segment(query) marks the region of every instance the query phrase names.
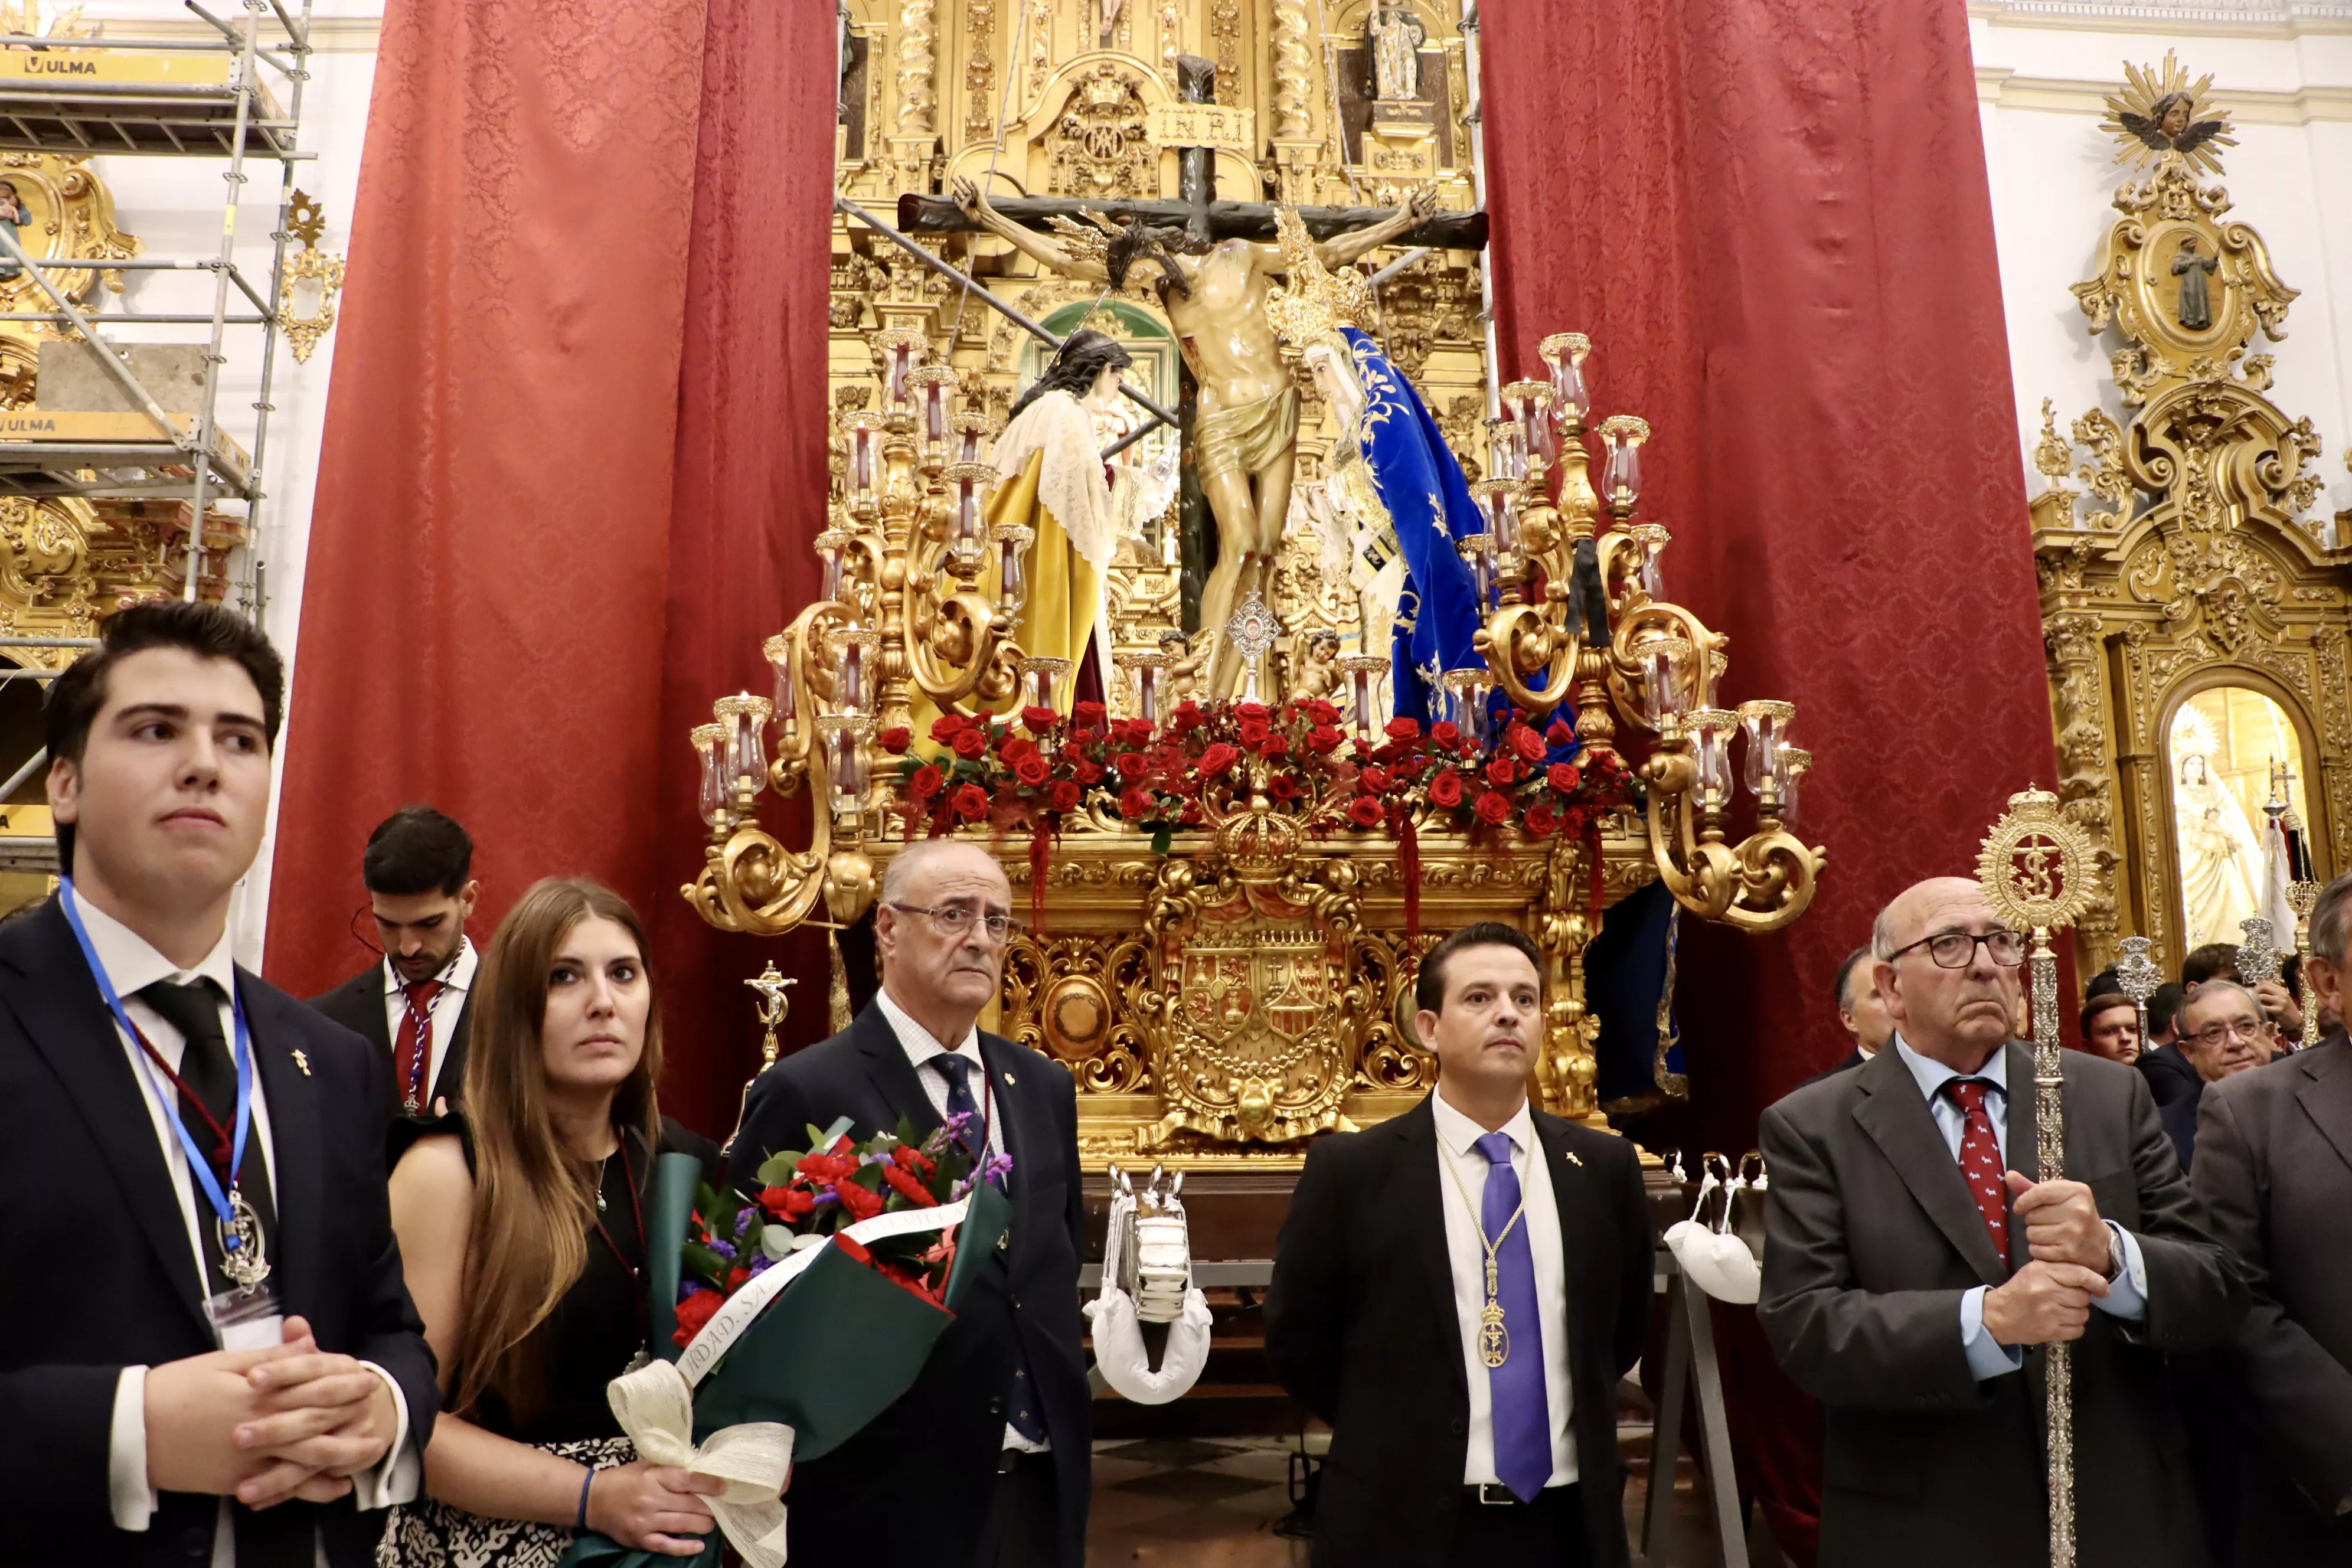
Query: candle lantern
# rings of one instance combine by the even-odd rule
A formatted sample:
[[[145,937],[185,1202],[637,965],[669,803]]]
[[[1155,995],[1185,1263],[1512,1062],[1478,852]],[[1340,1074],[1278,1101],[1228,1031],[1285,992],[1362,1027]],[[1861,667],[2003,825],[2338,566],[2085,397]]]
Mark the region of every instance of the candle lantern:
[[[1685,718],[1694,742],[1695,759],[1704,802],[1719,805],[1729,799],[1732,788],[1729,748],[1730,737],[1739,729],[1739,716],[1732,711],[1712,708],[1700,708],[1690,710]]]
[[[1776,760],[1796,710],[1790,702],[1769,700],[1759,700],[1740,703],[1737,713],[1745,732],[1746,748],[1743,768],[1743,783],[1749,793],[1761,794],[1766,780],[1774,776]]]
[[[1358,735],[1369,741],[1377,739],[1378,719],[1376,705],[1379,679],[1391,671],[1391,658],[1386,656],[1360,653],[1343,657],[1339,663],[1349,680],[1353,704],[1353,726]]]
[[[1580,365],[1591,353],[1591,339],[1580,332],[1560,332],[1545,337],[1538,345],[1538,353],[1549,370],[1552,391],[1549,411],[1558,438],[1563,443],[1580,427],[1590,408]]]
[[[1494,479],[1515,481],[1525,479],[1528,472],[1528,451],[1524,427],[1517,418],[1507,414],[1486,421],[1488,433],[1489,471]]]
[[[1779,817],[1784,824],[1794,823],[1798,814],[1799,784],[1813,761],[1810,751],[1783,743],[1779,749],[1777,773],[1778,779]]]
[[[861,516],[870,516],[877,507],[880,479],[878,437],[883,426],[883,416],[868,412],[857,412],[844,417],[841,426],[847,442],[845,489],[851,511]]]
[[[998,595],[1003,614],[1008,622],[1016,618],[1025,600],[1025,563],[1028,552],[1034,541],[1034,530],[1019,523],[998,523],[992,528],[991,537],[1000,549]]]
[[[755,791],[765,785],[766,765],[761,732],[772,710],[769,700],[744,692],[714,701],[713,719],[727,730],[726,744],[722,752],[724,771],[730,780],[749,785]]]
[[[1486,744],[1487,727],[1486,691],[1493,685],[1490,672],[1483,667],[1447,671],[1444,678],[1444,686],[1448,695],[1454,722],[1463,734],[1479,746]]]
[[[1052,657],[1026,657],[1020,660],[1017,666],[1024,704],[1058,710],[1056,689],[1059,680],[1073,668],[1071,659]]]
[[[818,533],[812,542],[820,557],[822,571],[820,598],[827,602],[846,603],[844,594],[844,559],[845,551],[853,537],[847,531],[837,529],[827,529]]]
[[[1520,423],[1524,448],[1529,458],[1548,467],[1557,461],[1558,443],[1549,410],[1555,395],[1551,384],[1538,379],[1510,382],[1500,390],[1500,401],[1504,411]]]
[[[1630,526],[1625,532],[1643,547],[1636,571],[1636,581],[1643,592],[1654,601],[1664,601],[1661,561],[1662,552],[1671,541],[1671,533],[1664,526],[1654,523],[1642,523]]]
[[[960,463],[980,463],[982,459],[983,443],[989,432],[990,422],[986,415],[972,409],[951,416],[950,425],[954,439],[953,461]]]
[[[1693,645],[1685,637],[1664,637],[1638,644],[1635,650],[1643,682],[1643,701],[1654,722],[1679,714],[1689,702],[1688,671],[1694,653]]]
[[[1455,542],[1457,551],[1469,569],[1476,602],[1482,613],[1494,608],[1496,602],[1496,541],[1495,533],[1471,533]]]
[[[1118,653],[1115,658],[1115,664],[1129,673],[1136,694],[1135,717],[1149,724],[1158,725],[1160,719],[1160,695],[1162,673],[1171,660],[1168,653],[1159,648]]]
[[[844,626],[826,633],[825,643],[835,661],[835,707],[842,712],[872,713],[877,699],[877,678],[882,638],[877,631]]]
[[[1620,520],[1629,515],[1636,505],[1643,481],[1638,450],[1651,432],[1645,421],[1630,415],[1615,415],[1602,421],[1598,429],[1607,451],[1602,487],[1602,499]]]
[[[993,468],[986,464],[960,462],[947,466],[944,476],[953,488],[950,537],[954,569],[960,576],[975,574],[984,557],[985,508],[995,476]]]
[[[704,821],[715,829],[726,826],[729,818],[727,781],[723,755],[730,728],[715,722],[694,726],[688,736],[697,752],[699,763],[698,809]]]
[[[886,395],[891,414],[909,412],[915,391],[909,376],[923,359],[929,347],[926,334],[915,328],[890,328],[876,334],[873,340],[884,357],[882,369]]]
[[[828,714],[819,717],[818,725],[830,776],[831,805],[836,817],[859,814],[867,783],[866,741],[873,728],[873,719],[863,714]]]
[[[1522,548],[1520,520],[1525,488],[1522,481],[1496,478],[1478,480],[1471,486],[1474,499],[1486,520],[1488,531],[1503,563],[1507,565],[1516,560]]]
[[[772,700],[772,717],[779,732],[780,750],[783,749],[786,736],[796,721],[797,704],[791,668],[793,639],[788,634],[779,633],[769,637],[762,643],[762,652],[774,673],[774,689]]]
[[[908,378],[912,393],[924,461],[929,466],[941,466],[948,460],[951,430],[950,422],[957,372],[945,364],[926,364],[910,372]]]

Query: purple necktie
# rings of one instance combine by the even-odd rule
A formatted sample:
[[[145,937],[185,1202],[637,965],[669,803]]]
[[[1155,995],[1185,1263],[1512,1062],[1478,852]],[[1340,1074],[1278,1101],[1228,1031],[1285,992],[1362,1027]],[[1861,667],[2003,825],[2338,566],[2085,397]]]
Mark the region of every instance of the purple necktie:
[[[1496,1248],[1496,1301],[1502,1309],[1509,1345],[1502,1365],[1489,1368],[1493,1446],[1496,1478],[1523,1503],[1535,1500],[1552,1472],[1552,1447],[1544,1377],[1544,1354],[1527,1217],[1521,1214],[1521,1186],[1511,1163],[1513,1145],[1507,1133],[1495,1132],[1479,1137],[1475,1147],[1490,1163],[1482,1202],[1482,1226],[1487,1238],[1503,1237]]]

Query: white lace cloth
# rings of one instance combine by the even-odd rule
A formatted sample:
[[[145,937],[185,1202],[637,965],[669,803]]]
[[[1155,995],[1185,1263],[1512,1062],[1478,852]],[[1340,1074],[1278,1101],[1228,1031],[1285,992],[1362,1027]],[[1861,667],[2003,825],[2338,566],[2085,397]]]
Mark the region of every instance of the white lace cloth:
[[[1097,448],[1092,418],[1076,398],[1067,392],[1056,390],[1042,394],[1009,423],[995,443],[994,460],[1000,484],[1016,478],[1036,452],[1045,452],[1038,485],[1038,499],[1065,531],[1076,552],[1098,572],[1108,568],[1114,546],[1110,489]]]

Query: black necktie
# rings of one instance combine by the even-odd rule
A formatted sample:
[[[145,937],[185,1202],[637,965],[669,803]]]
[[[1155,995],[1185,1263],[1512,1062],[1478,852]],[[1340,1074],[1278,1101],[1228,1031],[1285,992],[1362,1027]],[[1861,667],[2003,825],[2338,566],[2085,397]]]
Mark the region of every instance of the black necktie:
[[[930,1064],[940,1071],[948,1082],[947,1110],[950,1116],[962,1115],[969,1118],[961,1142],[975,1163],[976,1171],[986,1162],[988,1131],[971,1088],[971,1062],[950,1051],[933,1058]],[[1034,1383],[1016,1321],[1014,1328],[1014,1371],[1006,1403],[1007,1417],[1013,1429],[1031,1443],[1045,1442],[1048,1429],[1039,1414]]]
[[[203,1113],[183,1095],[175,1095],[179,1115],[195,1147],[203,1152],[216,1180],[226,1175],[235,1129],[236,1072],[219,1019],[220,990],[208,977],[184,985],[166,981],[145,986],[136,996],[181,1033],[185,1043],[179,1068],[180,1081],[204,1106]],[[237,1188],[254,1210],[261,1228],[264,1258],[275,1258],[274,1205],[260,1138],[249,1128]],[[192,1173],[191,1186],[209,1295],[236,1288],[222,1270],[223,1251],[215,1210]]]

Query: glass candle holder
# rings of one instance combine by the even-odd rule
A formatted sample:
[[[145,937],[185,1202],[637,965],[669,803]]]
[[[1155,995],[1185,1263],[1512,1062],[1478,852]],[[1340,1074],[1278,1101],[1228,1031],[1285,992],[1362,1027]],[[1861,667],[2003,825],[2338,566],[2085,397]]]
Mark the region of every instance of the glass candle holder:
[[[910,371],[908,377],[917,415],[917,427],[925,461],[934,464],[945,463],[951,434],[950,420],[958,373],[944,364],[926,364]]]
[[[688,736],[698,754],[699,767],[698,812],[707,825],[714,828],[723,828],[729,821],[727,773],[723,758],[730,731],[727,725],[714,722],[694,726]]]
[[[827,529],[815,535],[813,544],[820,557],[822,570],[820,597],[826,602],[846,603],[844,595],[845,552],[854,536],[844,529]]]
[[[1341,657],[1339,664],[1349,681],[1353,707],[1352,722],[1356,734],[1367,740],[1375,739],[1381,723],[1377,701],[1379,679],[1391,669],[1391,658],[1381,655],[1359,653]]]
[[[1698,784],[1703,795],[1711,796],[1717,805],[1728,800],[1731,794],[1730,740],[1741,723],[1738,713],[1716,708],[1697,708],[1685,715],[1685,729],[1694,744],[1694,757],[1698,775]]]
[[[1637,502],[1643,481],[1638,450],[1651,432],[1645,421],[1631,415],[1616,415],[1603,420],[1598,429],[1607,451],[1602,487],[1602,499],[1621,516],[1630,513]]]
[[[1528,472],[1528,453],[1524,427],[1517,418],[1507,414],[1486,421],[1488,436],[1489,472],[1496,479],[1516,481],[1526,479]]]
[[[992,527],[990,537],[999,549],[999,575],[998,593],[1001,608],[1008,618],[1017,616],[1020,607],[1025,601],[1025,565],[1027,554],[1034,541],[1034,531],[1024,524],[1002,523]]]
[[[976,571],[984,557],[985,511],[995,476],[993,468],[986,464],[956,462],[945,468],[944,476],[950,487],[950,543],[957,571]]]
[[[1662,601],[1665,598],[1660,559],[1672,536],[1664,526],[1654,523],[1632,524],[1625,532],[1641,546],[1641,555],[1635,572],[1636,581],[1643,592],[1654,601]]]
[[[1443,683],[1449,699],[1454,723],[1463,734],[1483,748],[1487,742],[1486,693],[1492,683],[1490,673],[1483,668],[1464,668],[1445,672]]]
[[[1126,673],[1136,696],[1136,708],[1132,716],[1150,724],[1158,724],[1162,673],[1170,662],[1170,654],[1159,648],[1117,653],[1113,661],[1116,667]]]
[[[884,426],[883,416],[863,411],[845,416],[840,426],[847,444],[845,493],[853,510],[870,510],[876,503],[880,485],[879,437]]]
[[[1057,683],[1073,668],[1072,661],[1066,658],[1051,657],[1027,657],[1019,660],[1017,668],[1024,704],[1060,710],[1056,699]]]
[[[1797,819],[1800,783],[1811,765],[1812,756],[1810,751],[1783,744],[1780,747],[1776,765],[1780,820],[1785,824],[1793,822]]]
[[[909,375],[921,363],[929,346],[927,335],[915,328],[891,328],[874,334],[873,342],[883,356],[882,370],[886,397],[891,413],[909,411],[914,394]]]
[[[817,721],[830,780],[831,806],[836,816],[856,815],[861,809],[868,780],[866,741],[873,730],[873,719],[863,714],[828,714],[820,716]]]
[[[1522,549],[1520,516],[1525,487],[1521,481],[1496,478],[1478,480],[1471,486],[1474,499],[1486,520],[1487,529],[1504,563],[1515,560]]]
[[[983,445],[990,433],[990,421],[987,416],[974,409],[952,415],[950,424],[954,444],[952,460],[958,463],[980,463],[982,459]]]
[[[1589,401],[1580,366],[1591,351],[1591,340],[1584,333],[1570,331],[1548,335],[1538,344],[1538,353],[1549,371],[1552,392],[1549,412],[1557,437],[1562,446],[1581,425],[1589,411]]]
[[[1517,419],[1522,427],[1524,449],[1531,459],[1539,459],[1547,468],[1557,461],[1558,443],[1549,410],[1555,395],[1550,383],[1539,380],[1519,380],[1506,384],[1498,395],[1504,413]]]
[[[791,668],[793,642],[789,634],[780,633],[768,637],[762,644],[762,652],[773,673],[772,719],[779,731],[780,749],[783,746],[787,733],[797,721],[797,701]]]
[[[743,691],[713,702],[713,718],[727,731],[727,742],[722,752],[725,771],[730,781],[748,782],[755,791],[765,785],[766,763],[761,734],[772,710],[770,700]]]
[[[1469,570],[1476,602],[1482,613],[1493,609],[1496,601],[1496,542],[1492,533],[1475,533],[1466,535],[1456,542],[1456,549]]]
[[[1759,700],[1740,703],[1737,713],[1745,732],[1746,750],[1743,769],[1743,784],[1750,793],[1760,793],[1765,779],[1769,776],[1795,711],[1793,704],[1776,700]]]
[[[834,657],[835,672],[835,708],[845,713],[871,713],[876,704],[878,683],[878,664],[882,641],[879,631],[843,626],[825,633],[826,650]]]
[[[1688,704],[1689,690],[1688,672],[1694,650],[1686,637],[1665,637],[1640,643],[1634,650],[1641,674],[1643,706],[1654,723],[1679,714]]]

